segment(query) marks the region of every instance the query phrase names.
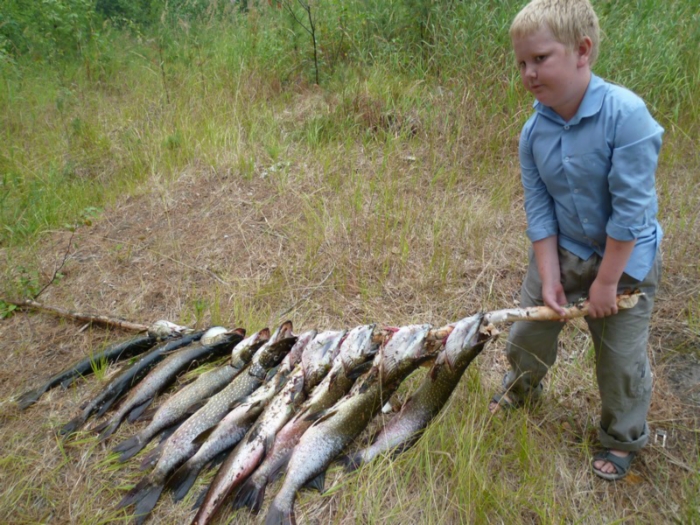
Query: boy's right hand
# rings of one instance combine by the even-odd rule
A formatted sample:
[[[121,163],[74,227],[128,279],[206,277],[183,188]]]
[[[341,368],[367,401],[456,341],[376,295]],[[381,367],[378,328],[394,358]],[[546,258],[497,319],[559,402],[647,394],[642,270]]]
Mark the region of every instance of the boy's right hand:
[[[545,305],[551,308],[561,316],[565,316],[565,310],[561,307],[567,303],[567,301],[563,286],[560,281],[555,281],[550,283],[543,283],[542,290],[542,294]]]

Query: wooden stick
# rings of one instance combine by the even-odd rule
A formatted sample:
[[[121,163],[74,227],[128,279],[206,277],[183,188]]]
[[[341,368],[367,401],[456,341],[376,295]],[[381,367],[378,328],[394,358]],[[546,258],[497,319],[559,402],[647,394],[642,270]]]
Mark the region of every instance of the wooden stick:
[[[588,301],[585,301],[564,307],[566,314],[561,316],[552,309],[546,306],[537,307],[517,308],[498,310],[485,314],[483,325],[487,326],[493,324],[520,321],[558,321],[572,319],[588,315]],[[643,293],[639,292],[624,293],[617,296],[617,303],[618,309],[628,309],[634,307]]]
[[[60,317],[64,317],[76,320],[105,326],[118,328],[123,330],[139,332],[144,332],[148,330],[150,326],[131,322],[122,319],[99,315],[68,311],[62,308],[47,306],[32,300],[19,301],[14,301],[0,298],[0,301],[14,305],[20,308],[28,308],[46,312]]]

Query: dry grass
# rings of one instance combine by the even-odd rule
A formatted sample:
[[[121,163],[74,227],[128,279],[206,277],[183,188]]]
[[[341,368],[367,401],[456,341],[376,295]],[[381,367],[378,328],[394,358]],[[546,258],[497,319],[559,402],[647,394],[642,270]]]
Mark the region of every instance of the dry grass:
[[[468,92],[435,92],[431,110],[416,117],[401,107],[388,108],[379,95],[362,86],[333,97],[301,85],[270,121],[292,132],[313,134],[329,115],[344,114],[367,131],[345,141],[293,141],[273,151],[244,141],[215,157],[197,154],[171,177],[156,168],[143,186],[109,206],[93,225],[78,229],[61,278],[38,299],[48,304],[118,316],[144,323],[163,318],[182,324],[244,326],[250,331],[291,318],[298,330],[351,327],[368,321],[396,325],[422,321],[440,325],[480,310],[512,306],[525,268],[527,247],[516,158],[515,132],[471,111]],[[669,432],[665,449],[652,442],[623,483],[608,484],[590,475],[588,464],[594,445],[598,406],[589,339],[581,324],[571,322],[562,339],[560,359],[548,377],[546,403],[528,412],[492,418],[485,407],[505,368],[501,340],[490,345],[469,371],[445,410],[414,449],[395,460],[383,459],[351,476],[332,469],[326,496],[302,494],[298,511],[301,523],[689,523],[700,519],[698,355],[698,218],[697,162],[688,151],[687,169],[659,168],[663,223],[667,230],[665,276],[657,301],[650,348],[656,380],[649,425]],[[127,515],[113,510],[125,487],[140,479],[134,463],[118,466],[88,432],[62,443],[54,433],[100,385],[93,376],[67,391],[53,390],[25,412],[18,412],[10,398],[108,341],[127,336],[27,312],[0,321],[0,481],[0,521],[7,523],[99,523],[124,521]],[[37,267],[44,282],[63,258],[71,233],[52,230],[27,249],[2,249],[5,293],[15,291],[20,267]],[[187,505],[174,505],[166,499],[155,511],[152,523],[181,523],[192,515]],[[109,446],[130,435],[136,427],[124,424]],[[221,521],[258,522],[242,511]]]

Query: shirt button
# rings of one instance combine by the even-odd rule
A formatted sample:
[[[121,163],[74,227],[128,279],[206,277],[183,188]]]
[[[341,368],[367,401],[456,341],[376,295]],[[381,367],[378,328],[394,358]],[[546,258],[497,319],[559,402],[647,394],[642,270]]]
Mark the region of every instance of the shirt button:
[[[570,158],[568,157],[569,156],[565,157],[564,161],[567,162],[569,162]]]
[[[579,193],[579,189],[577,187],[575,190],[574,188],[574,193]]]
[[[564,128],[564,130],[569,130],[570,128],[570,126],[569,125],[565,125]]]
[[[586,218],[584,218],[583,221],[583,223],[588,223],[588,219]]]

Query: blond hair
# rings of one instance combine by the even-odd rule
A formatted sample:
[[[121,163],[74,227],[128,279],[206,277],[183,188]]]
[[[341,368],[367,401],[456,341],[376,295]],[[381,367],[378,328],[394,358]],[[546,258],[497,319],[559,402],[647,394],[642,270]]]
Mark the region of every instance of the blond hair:
[[[532,0],[517,14],[510,27],[510,35],[512,39],[527,36],[538,31],[545,25],[551,31],[556,40],[571,50],[575,50],[584,37],[589,37],[593,43],[590,56],[590,65],[594,64],[598,55],[600,36],[599,22],[591,3],[587,0]]]

